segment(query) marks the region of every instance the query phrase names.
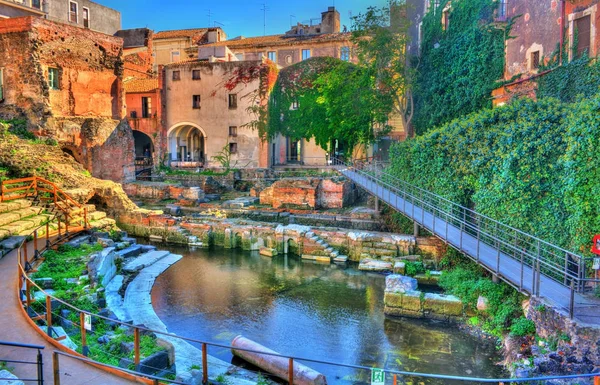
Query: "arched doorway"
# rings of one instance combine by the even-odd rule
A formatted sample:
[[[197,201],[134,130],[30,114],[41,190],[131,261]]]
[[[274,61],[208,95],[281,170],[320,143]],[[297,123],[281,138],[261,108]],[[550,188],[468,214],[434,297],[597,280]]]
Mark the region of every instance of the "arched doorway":
[[[152,140],[149,136],[142,132],[134,130],[133,133],[135,147],[136,161],[136,166],[142,166],[151,167],[153,163],[154,147]]]
[[[206,162],[206,136],[201,128],[190,123],[182,123],[170,129],[168,134],[169,152],[169,157],[172,166],[179,167],[203,167]]]
[[[83,164],[83,157],[80,149],[72,145],[68,145],[62,144],[61,149],[65,154],[70,156],[71,157],[76,161],[81,164]]]

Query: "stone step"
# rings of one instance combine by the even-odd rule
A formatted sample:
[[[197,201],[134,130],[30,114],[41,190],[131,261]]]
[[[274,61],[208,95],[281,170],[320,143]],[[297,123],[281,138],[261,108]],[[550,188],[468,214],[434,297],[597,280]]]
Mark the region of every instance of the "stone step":
[[[34,216],[24,219],[16,221],[6,225],[0,227],[0,230],[7,231],[11,235],[29,235],[33,229],[40,226],[49,220],[51,216],[42,214]]]
[[[139,271],[146,267],[151,265],[155,263],[164,258],[170,254],[168,251],[151,251],[144,254],[127,263],[123,268],[123,272],[128,273],[134,273]]]
[[[335,258],[339,256],[339,252],[337,251],[332,251],[334,252],[330,252],[332,253],[330,254],[332,258]]]
[[[334,252],[334,249],[331,247],[327,245],[326,249],[325,247],[325,252],[330,253],[330,254]]]
[[[21,209],[31,207],[33,203],[29,200],[23,199],[19,199],[21,200],[17,200],[0,203],[0,213],[5,213]]]
[[[315,234],[314,233],[309,231],[310,232],[306,232],[305,235],[306,238],[310,238],[315,236]]]
[[[348,257],[344,255],[338,255],[338,256],[334,258],[334,262],[339,263],[346,263],[348,261]]]
[[[140,255],[143,251],[142,246],[140,245],[133,245],[125,249],[118,251],[117,254],[124,258],[136,257],[136,256]]]
[[[34,216],[39,214],[43,210],[33,207],[27,207],[29,208],[24,208],[5,213],[0,214],[0,226],[7,225],[18,220]]]

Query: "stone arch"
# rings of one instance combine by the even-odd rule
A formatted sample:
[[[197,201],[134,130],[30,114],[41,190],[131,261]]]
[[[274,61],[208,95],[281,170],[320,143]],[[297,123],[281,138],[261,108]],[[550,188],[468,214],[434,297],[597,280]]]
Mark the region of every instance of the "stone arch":
[[[155,151],[154,140],[150,136],[145,133],[141,131],[136,130],[132,130],[134,139],[136,157],[145,157],[146,153],[147,149],[151,158]]]
[[[287,248],[287,253],[290,254],[299,255],[300,253],[299,245],[298,244],[294,238],[290,238],[286,240]]]
[[[70,156],[74,159],[79,163],[83,165],[84,163],[83,159],[83,155],[80,148],[70,144],[61,144],[61,150],[66,154]]]
[[[243,235],[238,232],[235,232],[233,236],[232,242],[233,244],[233,248],[243,248]]]
[[[182,122],[170,127],[167,133],[168,142],[169,160],[176,162],[193,162],[206,163],[206,148],[207,136],[205,131],[199,126],[193,123],[187,122]]]

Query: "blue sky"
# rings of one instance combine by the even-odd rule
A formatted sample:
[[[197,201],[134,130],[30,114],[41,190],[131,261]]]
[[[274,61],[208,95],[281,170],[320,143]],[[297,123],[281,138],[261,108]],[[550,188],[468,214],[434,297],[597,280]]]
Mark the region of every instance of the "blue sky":
[[[314,23],[319,23],[322,12],[335,3],[335,7],[340,12],[342,24],[351,27],[349,12],[355,15],[366,10],[368,6],[383,6],[387,4],[386,0],[298,0],[294,1],[258,0],[225,0],[209,1],[195,0],[96,0],[97,3],[119,10],[122,14],[122,27],[126,29],[130,28],[147,27],[156,31],[175,29],[182,29],[200,27],[206,27],[209,22],[208,12],[210,8],[211,18],[211,27],[217,20],[230,38],[241,35],[246,36],[258,36],[263,35],[263,13],[261,9],[266,1],[268,9],[266,31],[267,35],[283,33],[289,29],[291,22],[308,22],[312,18]]]

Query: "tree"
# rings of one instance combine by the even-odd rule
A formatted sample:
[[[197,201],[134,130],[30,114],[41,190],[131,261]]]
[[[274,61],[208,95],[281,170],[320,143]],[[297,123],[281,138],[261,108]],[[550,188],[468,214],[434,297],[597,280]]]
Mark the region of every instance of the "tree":
[[[373,77],[377,80],[378,102],[382,107],[388,105],[401,117],[403,125],[409,136],[413,135],[411,124],[414,113],[414,103],[412,85],[416,69],[411,64],[407,52],[409,22],[407,18],[407,6],[405,1],[391,0],[388,8],[369,7],[366,13],[353,17],[353,23],[352,40],[356,48],[359,64],[364,69],[367,76]]]

